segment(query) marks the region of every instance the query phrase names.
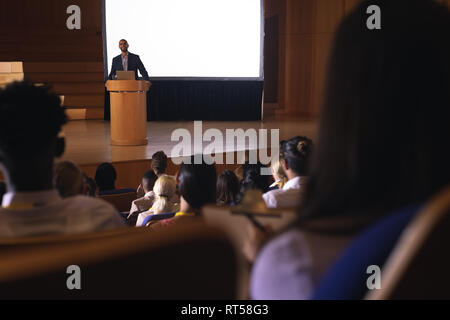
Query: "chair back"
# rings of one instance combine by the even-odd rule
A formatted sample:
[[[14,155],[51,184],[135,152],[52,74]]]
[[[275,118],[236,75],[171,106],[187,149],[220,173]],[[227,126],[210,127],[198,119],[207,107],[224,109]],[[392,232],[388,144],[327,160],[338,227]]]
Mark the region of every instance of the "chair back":
[[[445,276],[450,267],[450,259],[446,256],[447,244],[450,240],[450,219],[448,214],[450,210],[450,187],[434,196],[424,205],[411,205],[386,216],[360,234],[341,255],[327,272],[317,287],[313,299],[321,300],[376,299],[393,299],[438,298],[450,297],[447,291],[450,280],[450,276]],[[379,270],[381,270],[380,279],[381,289],[369,288],[369,282],[376,277]]]
[[[99,199],[100,198],[108,202],[114,206],[119,212],[122,212],[129,211],[131,207],[133,201],[137,199],[137,197],[136,192],[128,192],[124,193],[113,194],[103,195],[99,195]]]
[[[154,222],[168,219],[173,218],[176,214],[176,212],[170,212],[172,213],[168,213],[152,214],[150,215],[145,218],[141,226],[147,226],[152,222]]]
[[[41,247],[47,245],[65,244],[76,243],[87,241],[93,241],[96,239],[105,239],[124,235],[125,234],[140,232],[138,228],[123,227],[118,229],[103,230],[94,232],[78,234],[66,235],[33,236],[27,237],[0,237],[0,254],[9,251],[21,249]]]
[[[448,245],[450,241],[450,186],[433,198],[421,211],[407,228],[398,242],[381,273],[381,289],[370,291],[365,299],[377,300],[384,299],[450,299],[450,277],[449,273],[450,267],[450,258],[448,254]]]
[[[420,208],[418,204],[409,206],[388,214],[361,232],[339,256],[334,264],[327,271],[318,285],[313,296],[313,300],[339,300],[362,299],[368,290],[367,281],[370,275],[367,273],[369,266],[379,266],[381,269],[406,226],[413,218]]]
[[[236,295],[236,260],[234,247],[220,229],[209,227],[203,224],[192,224],[168,228],[161,232],[152,232],[145,228],[127,233],[114,237],[100,238],[79,242],[68,242],[63,240],[60,244],[45,245],[0,254],[0,299],[7,299],[226,299],[234,299]],[[75,276],[79,277],[80,289],[69,290],[70,284]],[[74,271],[71,266],[76,266],[80,272]]]

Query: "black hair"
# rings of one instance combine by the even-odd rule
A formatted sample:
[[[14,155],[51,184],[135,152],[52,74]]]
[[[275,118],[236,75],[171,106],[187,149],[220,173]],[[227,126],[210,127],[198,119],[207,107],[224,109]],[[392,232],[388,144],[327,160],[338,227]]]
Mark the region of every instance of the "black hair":
[[[114,190],[115,188],[115,181],[117,177],[117,175],[116,171],[114,167],[111,163],[101,163],[97,168],[95,175],[95,181],[98,187],[100,192],[110,190]]]
[[[83,172],[84,181],[86,189],[86,195],[92,197],[96,197],[97,184],[96,184],[95,180],[88,176]]]
[[[307,175],[308,169],[309,160],[313,150],[313,144],[312,140],[306,137],[302,136],[297,136],[285,141],[281,141],[280,155],[282,159],[286,161],[290,169],[298,175],[303,176]]]
[[[216,186],[217,192],[217,204],[222,205],[229,205],[235,203],[237,195],[239,191],[239,182],[236,176],[233,171],[229,170],[225,170],[218,177]]]
[[[7,191],[7,187],[5,182],[1,181],[0,182],[0,205],[1,205],[3,197],[3,196]]]
[[[154,171],[152,170],[147,170],[149,171],[145,172],[142,178],[143,186],[144,189],[149,190],[153,190],[154,185],[156,181],[158,178]]]
[[[268,192],[269,188],[272,177],[269,175],[262,175],[260,170],[266,167],[259,162],[255,164],[246,163],[242,166],[243,170],[243,178],[240,183],[240,191],[237,197],[236,204],[241,202],[246,191],[253,189],[259,190],[263,193]]]
[[[161,174],[165,173],[165,172],[167,168],[167,164],[168,158],[166,154],[162,151],[158,151],[152,155],[152,161],[151,165],[157,175]]]
[[[20,158],[26,155],[39,153],[46,151],[52,146],[63,126],[67,121],[65,110],[61,105],[61,101],[59,96],[51,92],[50,86],[37,86],[30,82],[26,81],[12,83],[0,90],[0,151],[6,156],[14,158]]]
[[[217,179],[216,168],[214,164],[209,164],[205,163],[202,156],[202,161],[199,165],[194,163],[194,155],[190,159],[190,164],[183,162],[178,173],[178,189],[179,193],[193,209],[200,209],[203,205],[216,202],[216,181]]]
[[[449,9],[432,1],[375,0],[362,2],[341,24],[336,36],[329,66],[325,99],[320,119],[319,136],[311,167],[310,179],[307,185],[302,219],[342,215],[370,215],[374,217],[411,203],[420,203],[450,182],[448,139],[450,135],[449,117],[450,103],[450,52],[449,48],[450,16]],[[379,5],[382,12],[382,30],[370,30],[365,26],[368,18],[366,11],[369,4]]]

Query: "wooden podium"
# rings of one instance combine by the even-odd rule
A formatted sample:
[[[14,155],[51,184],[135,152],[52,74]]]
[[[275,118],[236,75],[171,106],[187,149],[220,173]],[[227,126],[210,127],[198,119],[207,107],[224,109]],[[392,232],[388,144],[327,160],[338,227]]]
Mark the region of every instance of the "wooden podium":
[[[148,143],[147,136],[147,121],[146,98],[146,93],[151,86],[150,82],[141,80],[107,80],[106,87],[110,93],[111,127],[111,145],[128,146],[145,145]]]

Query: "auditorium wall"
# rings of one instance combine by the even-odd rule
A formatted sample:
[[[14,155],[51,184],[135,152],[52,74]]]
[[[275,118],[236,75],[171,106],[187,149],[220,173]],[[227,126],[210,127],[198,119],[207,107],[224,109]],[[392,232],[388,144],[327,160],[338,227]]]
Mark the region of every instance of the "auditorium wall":
[[[266,63],[278,63],[278,101],[279,108],[276,114],[299,115],[303,117],[318,117],[323,94],[327,61],[334,34],[339,23],[361,0],[265,0],[265,20],[276,15],[279,25],[279,48],[278,61],[266,61]],[[450,6],[450,0],[435,0],[439,2]]]
[[[65,105],[69,108],[72,118],[102,119],[104,104],[104,83],[101,0],[20,0],[8,1],[4,0],[1,5],[0,16],[0,61],[24,61],[24,75],[35,82],[47,82],[53,85],[58,94],[65,95]],[[265,19],[277,24],[270,29],[278,31],[277,43],[270,48],[278,48],[278,54],[270,54],[271,58],[265,62],[268,73],[266,88],[271,87],[270,98],[275,99],[279,107],[276,114],[296,114],[307,117],[317,117],[323,96],[323,88],[327,59],[335,30],[339,22],[360,0],[265,0]],[[82,30],[67,30],[66,21],[69,16],[66,12],[67,6],[77,4],[82,10]],[[450,6],[450,0],[435,0],[446,4]],[[273,86],[277,87],[277,93],[272,91]]]
[[[103,119],[104,97],[104,81],[101,0],[16,0],[12,1],[2,0],[0,15],[0,61],[23,61],[25,77],[39,83],[48,83],[52,85],[57,93],[64,96],[64,102],[70,116],[75,119]],[[66,11],[70,5],[78,5],[81,9],[81,30],[69,30],[65,24],[70,15]]]

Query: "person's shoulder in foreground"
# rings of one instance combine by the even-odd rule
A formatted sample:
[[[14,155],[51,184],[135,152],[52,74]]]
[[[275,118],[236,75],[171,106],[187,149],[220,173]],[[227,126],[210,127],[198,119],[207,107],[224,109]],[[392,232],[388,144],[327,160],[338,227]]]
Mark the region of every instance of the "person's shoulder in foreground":
[[[0,237],[14,237],[33,236],[56,235],[63,235],[85,233],[117,228],[121,227],[125,225],[117,210],[110,204],[102,200],[85,196],[77,196],[61,199],[55,190],[50,191],[36,192],[15,194],[11,193],[7,193],[3,200],[3,206],[0,210]],[[21,206],[21,201],[32,198],[37,199],[46,199],[48,202],[41,206],[29,207]]]
[[[311,276],[312,261],[308,248],[303,235],[300,231],[293,229],[278,236],[268,243],[261,251],[253,267],[250,285],[250,294],[252,299],[261,300],[307,299],[312,295],[313,283]]]

